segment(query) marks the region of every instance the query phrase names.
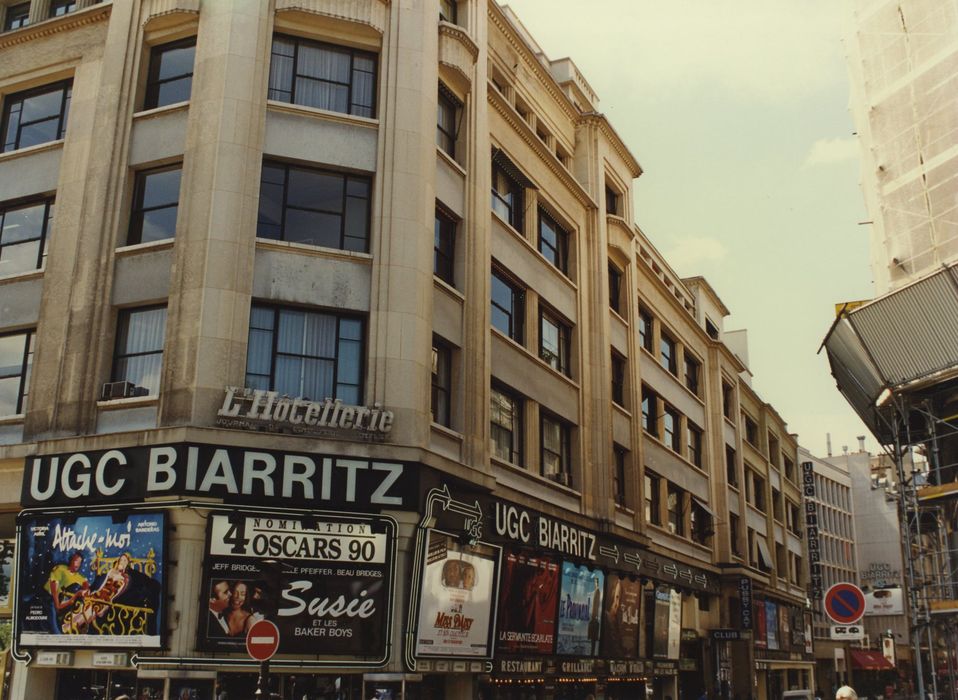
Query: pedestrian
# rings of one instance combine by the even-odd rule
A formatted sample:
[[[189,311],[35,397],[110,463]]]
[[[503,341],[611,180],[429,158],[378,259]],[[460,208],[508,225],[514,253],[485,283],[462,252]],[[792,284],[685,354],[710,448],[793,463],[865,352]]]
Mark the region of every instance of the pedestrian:
[[[836,693],[835,700],[858,700],[858,696],[855,690],[851,687],[847,685],[839,687]]]

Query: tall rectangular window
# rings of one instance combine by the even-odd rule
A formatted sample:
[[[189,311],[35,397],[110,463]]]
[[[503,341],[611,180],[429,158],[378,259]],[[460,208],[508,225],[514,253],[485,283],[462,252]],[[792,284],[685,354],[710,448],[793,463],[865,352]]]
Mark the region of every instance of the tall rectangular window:
[[[459,111],[462,105],[450,93],[448,89],[440,84],[437,107],[437,129],[436,138],[438,147],[453,159],[456,155],[456,146],[458,119]]]
[[[127,242],[129,245],[173,238],[175,234],[181,178],[181,166],[177,165],[172,167],[140,172],[136,174],[133,205]]]
[[[675,410],[670,407],[666,407],[663,412],[663,439],[666,445],[675,452],[680,452],[681,447],[680,436],[680,428],[679,415]]]
[[[155,395],[159,393],[167,310],[165,306],[121,310],[118,317],[117,333],[111,381],[127,381],[141,389],[145,389],[148,395]]]
[[[738,487],[738,482],[736,466],[736,451],[731,447],[726,444],[725,449],[725,461],[727,481],[728,485]]]
[[[680,536],[685,536],[685,521],[684,514],[685,508],[684,504],[685,496],[685,491],[671,482],[667,482],[667,502],[666,502],[668,521],[668,528],[671,533]]]
[[[626,393],[625,389],[626,381],[626,359],[613,351],[611,355],[612,393],[612,400],[620,406],[626,407]]]
[[[766,495],[765,491],[766,483],[764,479],[753,471],[751,474],[753,482],[753,505],[759,510],[763,512],[767,512]]]
[[[564,274],[568,274],[568,248],[569,234],[554,221],[554,220],[540,208],[539,213],[539,251],[550,263]]]
[[[639,312],[639,337],[641,346],[651,354],[654,350],[653,327],[653,317],[648,311],[640,307]]]
[[[758,426],[755,420],[747,414],[743,412],[742,416],[743,420],[745,436],[746,441],[758,448]]]
[[[38,201],[14,204],[0,203],[0,276],[15,274],[42,268],[45,259],[54,208],[53,198]]]
[[[795,465],[793,461],[788,457],[783,455],[783,469],[785,478],[792,482],[796,482]]]
[[[676,344],[675,340],[663,332],[660,338],[660,364],[673,375],[677,375],[677,363]]]
[[[541,475],[565,485],[571,485],[571,431],[568,425],[556,417],[542,411],[540,428],[541,436]]]
[[[649,387],[642,386],[642,429],[652,435],[657,437],[657,396]]]
[[[700,374],[701,364],[686,350],[684,357],[684,381],[686,386],[691,392],[697,396],[699,395],[700,381]]]
[[[703,454],[703,431],[688,420],[687,422],[687,436],[688,458],[691,463],[702,469],[704,463]]]
[[[151,109],[187,101],[190,99],[195,56],[196,36],[179,41],[154,47],[151,51],[144,105],[144,109]]]
[[[341,399],[345,404],[359,405],[362,401],[362,380],[364,353],[364,323],[360,318],[289,307],[278,307],[254,304],[251,309],[247,362],[246,385],[254,389],[273,390],[283,394],[320,401],[326,398]]]
[[[439,15],[441,20],[454,24],[457,24],[457,4],[456,0],[439,0]]]
[[[692,496],[690,508],[690,535],[692,540],[697,543],[703,545],[708,545],[713,532],[712,515],[705,505],[705,504]]]
[[[657,525],[661,525],[661,511],[660,504],[661,500],[660,489],[661,480],[658,476],[646,470],[644,482],[645,516],[646,522]]]
[[[8,31],[18,29],[27,26],[29,23],[30,1],[12,5],[7,7],[4,21],[3,30]]]
[[[570,327],[549,310],[542,308],[540,312],[540,342],[539,355],[549,366],[567,376],[571,375],[570,355],[571,351],[571,331]]]
[[[72,89],[72,79],[8,95],[5,99],[2,120],[0,127],[3,136],[2,153],[64,138],[67,125]]]
[[[623,273],[618,267],[611,263],[608,266],[609,303],[611,309],[618,313],[622,312],[621,299],[621,292]]]
[[[269,77],[268,99],[364,117],[375,118],[376,71],[377,55],[365,51],[313,41],[293,36],[275,35],[273,39]]]
[[[722,380],[722,396],[723,414],[725,418],[732,420],[734,413],[734,389],[729,383]]]
[[[607,185],[605,189],[606,203],[606,210],[607,214],[619,215],[619,194],[609,187]]]
[[[491,202],[492,210],[517,231],[522,232],[523,226],[522,213],[524,198],[523,186],[498,163],[492,162],[492,181]]]
[[[447,427],[451,426],[451,365],[452,351],[448,345],[434,337],[432,347],[431,403],[432,421]]]
[[[24,413],[28,395],[34,348],[35,333],[31,332],[0,335],[0,416],[10,416]]]
[[[522,442],[523,420],[522,402],[519,397],[503,389],[492,386],[490,400],[490,421],[491,437],[494,456],[505,461],[522,466]]]
[[[434,242],[434,274],[448,284],[454,286],[454,256],[457,222],[443,210],[437,206],[435,213]]]
[[[523,339],[524,292],[501,273],[494,269],[491,278],[491,321],[493,326],[516,342],[521,344]]]
[[[48,16],[50,18],[62,16],[75,11],[77,7],[77,0],[50,0]]]
[[[285,241],[367,253],[369,241],[369,210],[371,182],[368,177],[304,167],[264,160],[262,168],[257,229],[257,237]]]
[[[733,513],[729,513],[729,521],[731,553],[737,556],[741,556],[741,549],[739,541],[739,532],[740,528],[739,521],[739,516]]]
[[[627,507],[626,484],[626,465],[628,457],[628,450],[616,444],[613,447],[613,495],[614,501],[617,505]]]

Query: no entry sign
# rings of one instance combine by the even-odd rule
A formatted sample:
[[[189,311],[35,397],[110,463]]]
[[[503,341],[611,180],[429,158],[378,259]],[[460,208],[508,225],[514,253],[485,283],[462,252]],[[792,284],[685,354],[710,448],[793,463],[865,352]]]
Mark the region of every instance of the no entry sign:
[[[254,623],[247,633],[246,642],[246,649],[251,658],[258,661],[267,661],[275,654],[279,646],[280,636],[277,626],[271,621],[263,619]]]
[[[824,609],[827,615],[835,622],[841,625],[850,625],[861,619],[865,610],[865,601],[864,594],[858,586],[850,583],[836,583],[827,590],[824,599]]]

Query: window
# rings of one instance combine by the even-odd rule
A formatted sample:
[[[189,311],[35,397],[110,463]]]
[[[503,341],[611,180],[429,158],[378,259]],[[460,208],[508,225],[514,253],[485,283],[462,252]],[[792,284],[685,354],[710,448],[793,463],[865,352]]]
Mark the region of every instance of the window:
[[[789,552],[789,557],[792,563],[790,571],[790,579],[791,583],[800,586],[802,583],[801,570],[802,572],[802,557],[792,552]]]
[[[73,82],[69,80],[9,95],[5,100],[2,123],[3,143],[2,152],[7,152],[64,138],[67,123]]]
[[[29,23],[30,1],[7,6],[4,22],[3,30],[8,31],[18,29],[27,26]]]
[[[437,115],[437,131],[436,136],[437,146],[449,156],[455,158],[458,116],[461,105],[449,92],[444,86],[440,85],[438,96]]]
[[[498,164],[494,162],[492,166],[492,199],[491,204],[493,211],[515,229],[521,232],[523,228],[522,215],[524,196],[522,185]]]
[[[569,234],[556,223],[550,216],[540,209],[539,214],[539,251],[550,263],[564,274],[568,274],[568,256]]]
[[[644,479],[645,517],[647,523],[661,525],[660,489],[661,479],[656,475],[650,472],[646,471]]]
[[[746,441],[756,447],[758,446],[758,427],[756,422],[748,414],[742,413]]]
[[[800,511],[799,506],[790,501],[786,501],[786,526],[789,531],[796,534],[799,532],[800,522]]]
[[[726,444],[725,449],[725,461],[727,482],[731,486],[738,487],[738,482],[736,464],[736,453],[734,449]]]
[[[457,222],[442,209],[437,207],[435,213],[434,246],[434,274],[448,284],[454,285],[454,256]]]
[[[626,407],[625,397],[626,369],[626,360],[617,353],[613,351],[611,355],[612,393],[612,400],[620,406]]]
[[[684,490],[670,482],[667,485],[667,499],[666,503],[668,522],[668,530],[672,533],[679,536],[685,536],[684,507],[685,494]]]
[[[657,435],[657,395],[647,387],[642,386],[642,429],[654,436]]]
[[[679,415],[675,410],[670,407],[666,407],[663,412],[663,439],[666,445],[676,452],[680,452],[681,447],[680,442],[680,434]]]
[[[763,512],[767,512],[765,488],[765,480],[755,472],[750,472],[753,484],[752,485],[752,504],[759,510]]]
[[[771,432],[767,432],[768,448],[768,456],[769,460],[776,468],[779,466],[780,444],[778,438]]]
[[[571,376],[570,359],[570,346],[571,329],[553,313],[545,309],[540,309],[540,339],[539,355],[549,366],[567,376]]]
[[[734,398],[734,389],[731,385],[723,380],[722,385],[722,392],[723,414],[725,418],[731,420],[734,414],[734,408],[733,404]]]
[[[151,51],[147,86],[144,105],[144,109],[151,109],[187,101],[190,97],[194,65],[196,38],[191,37],[185,40],[154,47]]]
[[[441,20],[454,24],[457,24],[457,4],[456,0],[439,0],[439,15]]]
[[[522,290],[504,277],[500,272],[493,270],[491,282],[491,319],[493,327],[497,329],[518,343],[522,344],[523,334],[524,294]]]
[[[494,386],[491,391],[490,411],[491,435],[494,456],[498,458],[520,466],[523,464],[522,455],[522,441],[523,419],[522,403],[518,397]]]
[[[357,405],[362,402],[362,378],[364,351],[364,322],[358,318],[295,308],[254,304],[251,309],[246,378],[246,385],[254,389],[273,390],[289,396],[321,400],[325,398],[339,399],[348,404]]]
[[[626,488],[626,463],[628,455],[628,451],[624,448],[614,443],[613,448],[613,497],[616,504],[623,507],[627,507]]]
[[[787,551],[783,544],[776,543],[775,546],[776,570],[778,578],[783,579],[788,579],[788,568]]]
[[[703,468],[703,431],[689,421],[687,421],[687,434],[688,460],[697,467]]]
[[[621,313],[621,290],[623,273],[620,269],[611,263],[608,264],[609,283],[609,300],[610,308],[618,313]]]
[[[706,506],[696,498],[691,497],[690,520],[690,531],[691,539],[695,542],[702,545],[708,545],[713,532],[712,515]]]
[[[794,483],[796,482],[795,465],[793,461],[788,457],[783,455],[783,469],[785,478]]]
[[[707,335],[714,340],[719,340],[719,329],[710,319],[706,318],[705,321],[705,327]]]
[[[606,202],[606,213],[615,215],[619,214],[619,198],[618,193],[611,189],[610,187],[606,186],[605,190]]]
[[[699,395],[700,379],[700,363],[686,351],[684,358],[684,381],[686,386],[691,392],[697,396]]]
[[[34,348],[34,332],[26,332],[4,335],[0,335],[0,416],[10,416],[24,413],[28,394]]]
[[[542,411],[541,416],[541,472],[543,476],[568,486],[571,485],[571,431],[568,425],[559,419]]]
[[[133,208],[127,242],[128,245],[143,243],[173,238],[175,234],[181,178],[181,167],[178,165],[173,167],[141,172],[137,173],[135,182]]]
[[[47,251],[47,244],[54,208],[53,198],[26,203],[16,204],[0,204],[0,276],[15,274],[42,268]]]
[[[677,376],[677,366],[676,343],[670,336],[663,332],[660,339],[660,364],[668,371],[672,374]]]
[[[451,386],[451,360],[452,352],[448,345],[434,337],[432,347],[431,401],[431,411],[432,421],[447,427],[451,426],[451,408],[450,404]]]
[[[376,70],[377,55],[365,51],[327,44],[291,36],[278,35],[273,38],[269,80],[268,99],[369,118],[375,117]]]
[[[118,317],[116,344],[111,381],[127,381],[141,389],[145,389],[148,395],[156,395],[159,391],[166,318],[167,310],[165,306],[145,308],[121,310]]]
[[[736,514],[730,513],[729,515],[730,541],[732,555],[741,556],[741,550],[739,540],[739,532],[740,528],[739,523],[739,518]]]
[[[639,308],[639,333],[640,343],[643,348],[649,352],[653,352],[653,317],[648,311],[641,307]]]
[[[49,12],[48,16],[51,18],[65,15],[76,10],[77,6],[77,0],[51,0],[49,8]]]
[[[781,491],[773,487],[772,490],[772,510],[774,519],[780,522],[784,520],[784,516]]]
[[[350,251],[367,252],[369,235],[369,207],[371,183],[368,177],[290,165],[272,161],[264,161],[262,168],[257,231],[258,237],[327,247]]]

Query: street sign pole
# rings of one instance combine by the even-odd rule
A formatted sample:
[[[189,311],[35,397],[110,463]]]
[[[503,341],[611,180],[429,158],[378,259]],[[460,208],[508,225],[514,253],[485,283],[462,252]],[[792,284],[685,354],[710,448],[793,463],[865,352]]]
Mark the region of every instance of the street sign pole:
[[[254,700],[262,700],[269,697],[269,661],[268,659],[261,662],[260,667],[260,671],[257,683],[257,688],[254,694]]]
[[[280,633],[275,624],[270,621],[263,619],[254,623],[248,631],[246,641],[246,648],[249,655],[252,659],[260,661],[260,672],[253,700],[268,700],[270,694],[269,687],[269,661],[278,649],[280,641]]]

